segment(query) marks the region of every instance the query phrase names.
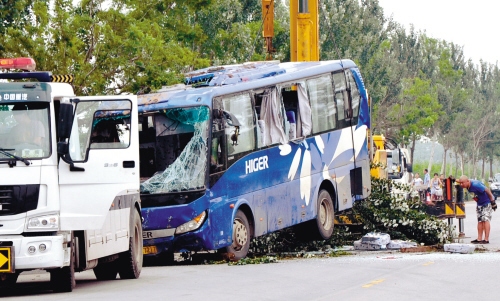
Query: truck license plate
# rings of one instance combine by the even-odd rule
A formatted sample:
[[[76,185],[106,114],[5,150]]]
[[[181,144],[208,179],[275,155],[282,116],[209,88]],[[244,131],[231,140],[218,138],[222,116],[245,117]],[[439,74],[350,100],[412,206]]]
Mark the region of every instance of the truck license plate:
[[[15,272],[14,265],[14,255],[13,257],[14,251],[14,247],[12,246],[8,246],[10,247],[0,247],[0,273],[13,273]]]
[[[144,255],[151,254],[155,254],[157,253],[157,249],[156,246],[143,246],[143,253]]]

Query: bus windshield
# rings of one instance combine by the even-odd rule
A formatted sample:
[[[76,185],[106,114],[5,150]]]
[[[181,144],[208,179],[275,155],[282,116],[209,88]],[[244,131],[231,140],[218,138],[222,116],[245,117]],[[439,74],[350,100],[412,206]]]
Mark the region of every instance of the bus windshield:
[[[2,104],[0,107],[0,148],[14,155],[25,158],[30,158],[34,159],[47,157],[50,153],[49,122],[49,102],[26,102],[13,104]]]
[[[141,193],[155,194],[203,189],[205,185],[208,153],[207,143],[209,119],[209,108],[204,106],[195,107],[166,109],[146,118],[140,130],[141,150],[146,150],[142,153],[147,155],[149,146],[147,142],[156,144],[157,151],[162,152],[161,157],[154,154],[149,158],[141,157],[141,168],[145,160],[150,163],[146,172],[141,171],[141,175],[152,174],[152,176],[141,183]]]

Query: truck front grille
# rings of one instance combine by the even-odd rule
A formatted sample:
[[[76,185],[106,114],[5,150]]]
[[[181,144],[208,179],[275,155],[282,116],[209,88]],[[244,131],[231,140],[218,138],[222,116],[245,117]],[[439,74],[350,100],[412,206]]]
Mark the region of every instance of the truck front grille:
[[[27,211],[36,209],[39,195],[40,185],[0,185],[0,216],[11,215],[27,212]]]

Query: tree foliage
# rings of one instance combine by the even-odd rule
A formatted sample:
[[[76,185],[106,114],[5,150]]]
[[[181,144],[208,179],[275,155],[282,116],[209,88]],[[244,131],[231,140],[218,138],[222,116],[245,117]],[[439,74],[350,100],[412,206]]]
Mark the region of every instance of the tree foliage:
[[[57,74],[71,74],[75,76],[74,86],[77,94],[90,95],[97,94],[144,93],[182,81],[184,72],[212,65],[230,64],[265,59],[260,0],[78,0],[0,0],[0,57],[34,57],[38,70],[47,70]],[[373,132],[390,136],[399,143],[412,145],[422,136],[428,136],[444,145],[446,151],[451,150],[473,163],[479,160],[497,161],[500,154],[498,116],[500,89],[500,72],[498,66],[481,61],[478,65],[465,58],[461,47],[452,42],[428,37],[425,32],[417,31],[412,27],[406,28],[391,19],[386,19],[382,8],[376,0],[319,0],[320,56],[322,60],[350,58],[360,66],[371,98]],[[289,61],[289,1],[275,1],[274,35],[273,44],[276,50],[272,59]]]

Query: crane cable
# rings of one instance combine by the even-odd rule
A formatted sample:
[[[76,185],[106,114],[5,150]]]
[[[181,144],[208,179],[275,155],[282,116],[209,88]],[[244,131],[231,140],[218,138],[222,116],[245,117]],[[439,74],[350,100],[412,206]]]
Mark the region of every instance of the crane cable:
[[[250,61],[253,54],[255,50],[255,46],[258,42],[258,35],[257,33],[255,40],[255,41],[251,50],[249,58],[246,60]],[[264,20],[266,19],[269,12],[269,6],[266,11],[266,13],[260,25],[259,31],[257,32],[261,33],[263,29],[264,24]],[[268,54],[266,54],[266,59],[268,58]]]

